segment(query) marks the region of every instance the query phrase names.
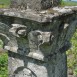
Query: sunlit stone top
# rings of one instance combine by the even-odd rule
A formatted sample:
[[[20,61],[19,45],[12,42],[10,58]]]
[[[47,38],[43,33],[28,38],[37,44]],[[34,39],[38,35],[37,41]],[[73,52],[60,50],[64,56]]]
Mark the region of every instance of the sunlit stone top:
[[[37,12],[30,9],[23,10],[19,10],[12,8],[14,9],[0,9],[0,15],[10,16],[15,17],[27,19],[39,22],[52,22],[52,19],[56,17],[65,16],[72,14],[72,13],[76,13],[77,11],[77,6],[67,6],[65,7],[54,7],[47,10],[45,10]]]

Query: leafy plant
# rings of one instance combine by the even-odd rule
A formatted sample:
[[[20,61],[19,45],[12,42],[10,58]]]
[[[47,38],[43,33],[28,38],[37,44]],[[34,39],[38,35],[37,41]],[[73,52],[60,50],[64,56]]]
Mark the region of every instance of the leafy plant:
[[[8,69],[7,71],[8,67],[8,57],[7,53],[1,53],[0,56],[0,77],[8,77]],[[0,48],[4,47],[3,46],[3,43],[1,39],[0,41]]]
[[[71,68],[73,71],[74,75],[76,75],[77,77],[77,29],[71,40],[72,44],[72,45],[71,49],[67,51],[68,59],[67,60],[68,64],[68,68]]]
[[[8,77],[8,69],[7,71],[8,67],[8,56],[6,52],[4,55],[4,53],[0,55],[0,77]]]

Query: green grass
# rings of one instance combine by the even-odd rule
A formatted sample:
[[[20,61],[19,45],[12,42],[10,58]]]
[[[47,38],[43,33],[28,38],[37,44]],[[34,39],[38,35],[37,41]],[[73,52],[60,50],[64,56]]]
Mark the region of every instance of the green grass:
[[[72,45],[71,49],[67,51],[68,59],[67,58],[68,64],[68,68],[72,69],[73,70],[73,74],[76,75],[76,77],[77,77],[77,30],[76,31],[73,36],[71,40],[72,44]]]
[[[62,1],[61,6],[77,6],[77,2],[69,1]]]
[[[3,53],[5,54],[0,54],[0,77],[8,77],[8,57],[7,53]]]
[[[0,0],[0,5],[2,3],[6,5],[8,5],[10,2],[10,0]]]
[[[11,0],[0,0],[0,8],[5,8],[9,7],[10,1]]]
[[[8,77],[8,57],[7,53],[0,53],[0,77]],[[3,46],[3,43],[1,39],[0,41],[0,48],[4,47]]]

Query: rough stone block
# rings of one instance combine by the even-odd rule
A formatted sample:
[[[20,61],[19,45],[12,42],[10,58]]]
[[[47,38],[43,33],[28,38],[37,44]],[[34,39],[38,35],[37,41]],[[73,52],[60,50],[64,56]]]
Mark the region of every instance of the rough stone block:
[[[8,57],[9,55],[8,64],[9,76],[7,77],[67,77],[67,59],[65,51],[69,49],[71,45],[70,45],[69,41],[70,41],[73,35],[76,30],[77,24],[77,7],[63,7],[65,8],[59,7],[55,7],[57,8],[53,8],[48,11],[46,9],[45,13],[46,12],[45,14],[44,11],[37,13],[31,10],[25,10],[7,9],[1,9],[0,22],[0,37],[4,44],[3,47],[4,48],[8,50]],[[50,10],[55,11],[57,11],[52,14],[50,11]],[[36,1],[38,2],[43,1],[41,0],[34,0],[36,3]],[[35,5],[36,6],[35,4],[32,8],[31,6],[32,10]],[[27,3],[29,2],[26,0],[24,1],[27,1]],[[30,0],[28,1],[30,1],[29,3],[31,2]],[[19,1],[20,3],[22,2],[20,1]],[[26,3],[24,2],[23,2],[24,4]],[[37,4],[39,5],[41,3]],[[30,7],[28,7],[26,8],[30,8]],[[31,3],[30,5],[32,6]],[[48,13],[49,12],[51,13]],[[29,6],[29,4],[28,5]]]
[[[50,0],[11,0],[11,7],[23,9],[30,8],[28,9],[39,10],[44,10],[50,8],[52,5],[52,1]]]

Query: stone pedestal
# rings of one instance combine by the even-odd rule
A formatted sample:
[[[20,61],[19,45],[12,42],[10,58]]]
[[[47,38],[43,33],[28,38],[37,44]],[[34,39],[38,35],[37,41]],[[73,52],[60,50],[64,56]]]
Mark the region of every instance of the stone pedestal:
[[[58,7],[50,9],[51,10],[39,11],[38,13],[34,11],[31,11],[31,9],[24,10],[12,9],[1,9],[0,12],[1,15],[0,20],[0,38],[3,40],[4,44],[4,48],[8,50],[9,57],[8,62],[9,77],[67,77],[67,62],[66,51],[71,47],[70,40],[75,31],[77,24],[77,8],[76,6],[74,7],[64,7],[58,8]],[[37,2],[35,0],[33,1]],[[43,1],[41,0],[40,0],[38,1]],[[50,0],[48,0],[49,3]],[[32,3],[31,6],[33,5]],[[5,20],[6,18],[6,22]]]
[[[25,57],[11,53],[9,55],[9,75],[10,73],[9,77],[44,77],[42,76],[47,77],[54,77],[52,76],[57,77],[63,77],[61,76],[66,77],[67,77],[67,72],[66,69],[67,71],[66,65],[67,67],[66,60],[66,55],[64,52],[63,54],[59,53],[57,54],[55,60],[53,57],[52,60],[50,60],[47,62],[37,60],[32,58],[26,57]]]

